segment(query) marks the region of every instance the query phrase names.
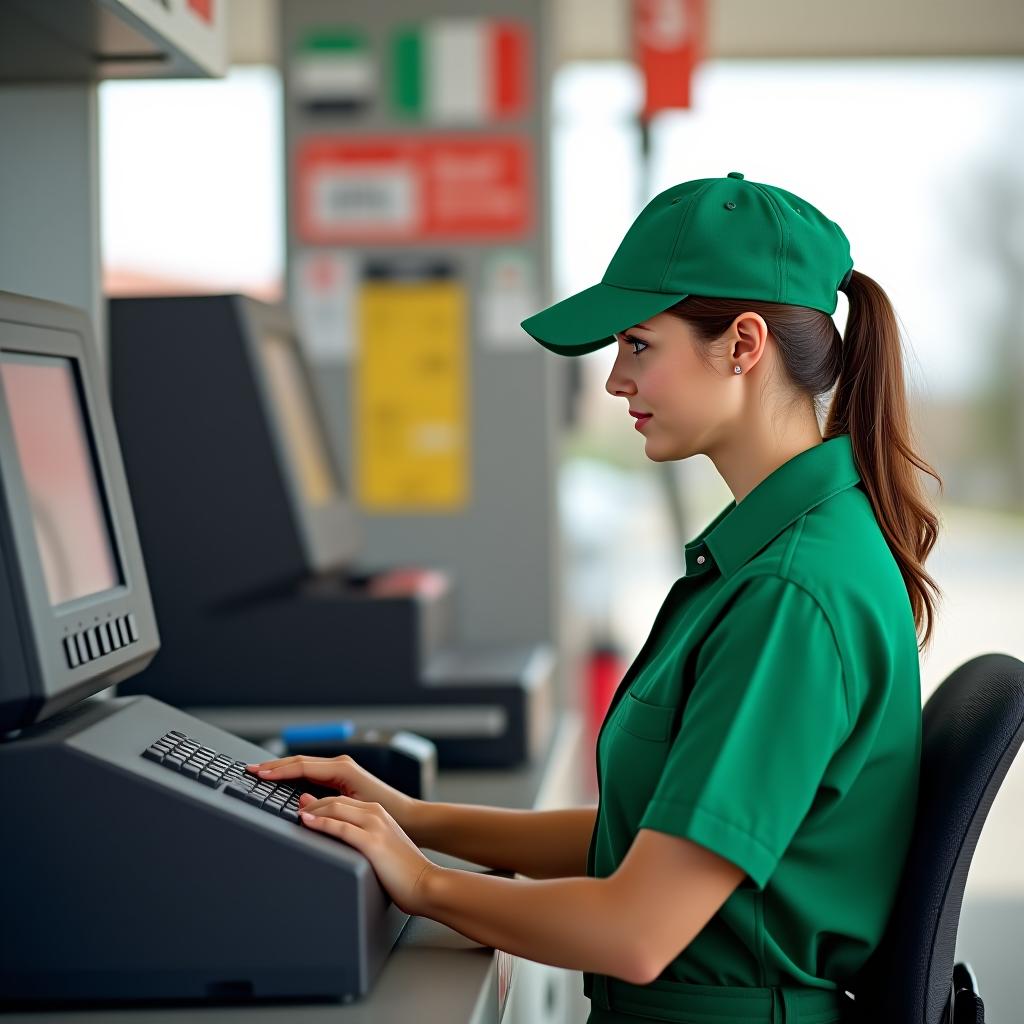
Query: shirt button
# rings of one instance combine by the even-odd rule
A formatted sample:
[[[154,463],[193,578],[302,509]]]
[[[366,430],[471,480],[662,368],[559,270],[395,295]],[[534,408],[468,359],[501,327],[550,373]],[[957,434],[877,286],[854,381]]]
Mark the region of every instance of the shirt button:
[[[699,555],[696,560],[698,565],[703,565],[705,561],[705,556],[703,555]]]

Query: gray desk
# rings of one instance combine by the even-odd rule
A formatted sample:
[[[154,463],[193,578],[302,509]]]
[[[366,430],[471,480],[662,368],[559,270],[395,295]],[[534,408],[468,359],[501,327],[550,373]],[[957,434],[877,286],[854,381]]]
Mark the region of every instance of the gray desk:
[[[498,988],[495,952],[432,920],[413,917],[406,926],[367,999],[351,1004],[277,1004],[268,1006],[141,1008],[4,1014],[3,1021],[30,1024],[65,1024],[82,1019],[92,1024],[109,1021],[119,1024],[158,1024],[164,1020],[197,1024],[302,1024],[322,1022],[341,1024],[492,1024],[498,1023]],[[578,804],[582,771],[582,725],[578,715],[567,713],[556,718],[553,734],[544,758],[534,765],[514,770],[470,770],[446,771],[439,773],[437,797],[440,801],[541,809]],[[525,961],[516,961],[508,1007],[519,997],[516,991]],[[431,853],[432,859],[445,866],[472,867],[461,860]],[[558,1017],[571,1023],[579,1017],[560,1011]],[[516,1015],[529,1021],[529,1009]]]

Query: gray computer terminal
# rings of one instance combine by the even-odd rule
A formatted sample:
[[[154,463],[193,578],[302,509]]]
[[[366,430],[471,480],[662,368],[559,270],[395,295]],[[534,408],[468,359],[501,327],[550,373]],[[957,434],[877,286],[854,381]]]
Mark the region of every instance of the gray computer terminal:
[[[0,762],[0,790],[7,819],[0,840],[0,1001],[17,1002],[168,999],[355,998],[367,992],[408,918],[390,900],[367,860],[355,850],[298,825],[297,789],[257,782],[242,765],[268,756],[262,749],[149,697],[102,699],[97,693],[145,668],[160,645],[115,428],[87,317],[77,309],[0,292]]]

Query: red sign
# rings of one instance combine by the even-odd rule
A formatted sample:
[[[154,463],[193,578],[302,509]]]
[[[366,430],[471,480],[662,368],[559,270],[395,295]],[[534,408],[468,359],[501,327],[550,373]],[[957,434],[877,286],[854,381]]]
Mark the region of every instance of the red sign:
[[[691,104],[691,79],[693,72],[705,54],[706,0],[633,0],[635,58],[641,69],[645,80],[645,99],[641,117],[648,119],[657,112],[667,109],[689,108]]]
[[[200,18],[210,24],[212,24],[214,19],[214,11],[213,13],[214,0],[188,0],[188,7]]]
[[[299,238],[307,243],[386,242],[437,240],[519,239],[531,233],[534,223],[534,192],[530,145],[521,137],[346,137],[310,137],[299,144],[296,154],[296,219]]]

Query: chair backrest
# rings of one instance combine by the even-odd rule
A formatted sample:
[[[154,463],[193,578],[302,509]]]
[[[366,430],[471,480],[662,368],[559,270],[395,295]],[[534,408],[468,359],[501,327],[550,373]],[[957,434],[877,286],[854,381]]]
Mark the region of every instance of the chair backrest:
[[[957,930],[968,871],[983,823],[996,794],[1024,738],[1024,663],[1010,655],[993,653],[975,657],[952,672],[932,695],[923,708],[921,778],[914,829],[898,895],[881,942],[857,978],[846,987],[855,994],[858,1020],[909,1024],[941,1024],[949,1007]],[[984,965],[978,970],[984,990]]]

